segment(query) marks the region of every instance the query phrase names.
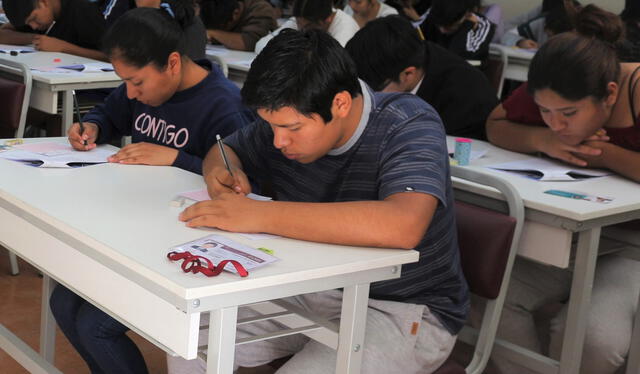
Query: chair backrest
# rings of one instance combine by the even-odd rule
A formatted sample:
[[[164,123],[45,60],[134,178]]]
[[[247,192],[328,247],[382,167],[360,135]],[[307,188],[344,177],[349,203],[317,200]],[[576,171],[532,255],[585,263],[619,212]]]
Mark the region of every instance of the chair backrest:
[[[0,125],[3,137],[24,137],[25,125],[32,85],[32,79],[30,70],[26,65],[7,59],[0,59],[0,65],[8,66],[13,71],[15,71],[22,76],[22,83],[6,78],[0,77]]]
[[[474,333],[469,333],[470,328],[466,325],[460,335],[461,339],[471,343],[475,340],[474,356],[471,362],[465,369],[466,373],[480,374],[484,371],[492,350],[507,290],[524,220],[524,206],[521,198],[516,189],[508,182],[494,175],[481,172],[467,167],[451,166],[452,176],[495,188],[501,193],[508,205],[508,215],[482,207],[456,201],[456,214],[459,245],[463,270],[471,291],[487,300],[481,326],[477,334],[477,341]],[[471,337],[464,340],[464,336]]]
[[[496,90],[496,94],[499,99],[501,98],[505,79],[505,72],[508,62],[508,57],[505,51],[497,45],[491,44],[490,47],[490,55],[483,70],[489,81],[492,86]]]
[[[218,56],[212,55],[207,55],[207,59],[209,60],[220,68],[224,76],[228,78],[229,71],[228,66],[228,65],[224,59]]]

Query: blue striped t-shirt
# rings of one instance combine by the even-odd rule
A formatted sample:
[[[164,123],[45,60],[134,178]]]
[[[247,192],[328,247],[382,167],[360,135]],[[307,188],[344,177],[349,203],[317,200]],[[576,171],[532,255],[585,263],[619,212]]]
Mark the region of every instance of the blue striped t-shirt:
[[[285,158],[273,144],[273,133],[268,123],[260,119],[229,136],[224,142],[234,149],[241,161],[246,174],[260,180],[271,180],[277,200],[304,202],[337,202],[371,200],[382,200],[394,194],[412,191],[429,194],[437,198],[439,203],[429,227],[416,249],[421,254],[417,263],[403,265],[401,278],[372,283],[370,290],[371,298],[427,305],[452,334],[457,334],[465,321],[469,305],[468,290],[460,265],[455,224],[454,209],[444,128],[436,110],[415,95],[374,93],[363,83],[364,108],[361,121],[353,136],[345,145],[309,164],[304,164]]]

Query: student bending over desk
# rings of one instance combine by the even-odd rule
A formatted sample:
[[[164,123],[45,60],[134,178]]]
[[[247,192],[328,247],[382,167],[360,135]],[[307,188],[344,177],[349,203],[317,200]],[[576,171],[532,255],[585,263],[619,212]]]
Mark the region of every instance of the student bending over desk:
[[[442,119],[447,135],[460,136],[481,139],[485,138],[485,123],[488,116],[498,102],[494,90],[482,72],[454,54],[431,42],[421,40],[409,21],[399,16],[389,16],[370,22],[349,41],[346,48],[356,64],[359,77],[376,90],[387,92],[410,92],[423,99],[437,110]]]
[[[253,117],[241,104],[238,88],[224,77],[220,71],[209,64],[198,65],[184,55],[183,29],[165,9],[139,8],[127,12],[118,19],[105,37],[105,48],[118,74],[125,82],[110,95],[104,104],[93,109],[84,119],[84,133],[80,134],[79,124],[74,124],[69,131],[69,139],[74,148],[81,150],[94,148],[96,143],[108,142],[114,136],[132,134],[134,143],[121,149],[110,161],[128,164],[171,165],[200,174],[202,158],[215,142],[215,134],[226,136],[250,121]],[[51,296],[51,309],[61,329],[89,366],[93,373],[138,374],[147,372],[144,360],[134,343],[125,335],[128,328],[59,284]],[[87,139],[88,145],[82,143]]]
[[[348,42],[359,29],[358,25],[354,19],[339,9],[332,8],[332,0],[295,0],[293,7],[293,16],[280,27],[262,38],[256,43],[255,52],[259,53],[274,36],[285,29],[303,30],[314,29],[319,29],[327,32],[333,37],[343,46]]]
[[[531,62],[527,84],[522,86],[492,112],[486,126],[488,139],[496,145],[518,152],[543,152],[550,156],[576,165],[607,168],[636,181],[640,181],[640,64],[619,63],[614,46],[622,35],[622,24],[618,17],[589,4],[576,15],[576,31],[555,36],[542,46]],[[613,373],[623,365],[629,349],[629,342],[640,289],[640,262],[613,255],[600,257],[597,264],[585,343],[581,373],[606,374]],[[532,313],[545,304],[566,301],[569,294],[571,276],[569,271],[535,264],[520,259],[515,265],[499,332],[503,338],[539,352],[543,350],[537,337]],[[549,349],[552,357],[559,357],[566,312],[566,306],[551,323],[551,341]],[[515,364],[497,360],[504,373],[527,373]]]
[[[246,51],[253,51],[258,40],[277,28],[276,13],[275,9],[265,0],[201,0],[200,5],[200,15],[207,29],[207,37],[214,43],[219,43],[230,49]]]
[[[197,204],[185,210],[179,217],[192,227],[206,226],[241,232],[265,232],[306,240],[340,244],[415,249],[420,252],[420,262],[403,266],[401,278],[372,284],[368,310],[362,372],[368,374],[385,373],[429,373],[439,367],[449,354],[466,316],[468,301],[468,289],[460,268],[455,230],[452,193],[443,127],[435,111],[421,99],[410,95],[374,93],[364,82],[358,81],[354,65],[345,50],[328,34],[315,30],[305,32],[286,30],[276,37],[254,61],[242,91],[244,102],[257,110],[261,119],[233,134],[226,141],[233,177],[227,171],[217,149],[211,149],[204,163],[205,177],[212,201]],[[334,371],[335,351],[302,335],[236,346],[236,365],[253,367],[265,364],[277,358],[294,355],[277,373],[327,374]],[[339,318],[342,292],[334,290],[289,298],[294,304],[330,320]],[[257,202],[244,196],[251,190],[246,176],[272,181],[278,202]],[[169,358],[170,373],[204,372],[204,361]],[[273,329],[272,322],[250,326],[238,326],[238,336]],[[239,319],[248,312],[240,308]]]
[[[37,50],[66,53],[84,57],[106,61],[106,55],[99,50],[101,39],[106,29],[105,21],[96,4],[85,0],[3,0],[3,7],[11,24],[0,29],[0,43],[24,45],[33,43]]]

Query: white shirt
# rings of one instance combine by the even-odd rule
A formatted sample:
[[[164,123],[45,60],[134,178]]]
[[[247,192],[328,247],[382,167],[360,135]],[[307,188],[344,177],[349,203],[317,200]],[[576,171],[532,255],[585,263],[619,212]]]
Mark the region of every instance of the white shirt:
[[[335,10],[335,15],[329,27],[328,32],[334,38],[344,47],[347,43],[355,34],[360,28],[353,18],[341,10],[337,10]],[[284,29],[288,28],[298,30],[297,23],[295,17],[291,17],[280,27],[262,38],[256,43],[255,50],[256,53],[260,53],[269,41],[280,33]]]
[[[391,15],[397,15],[398,13],[396,9],[382,2],[378,2],[380,3],[380,7],[377,16],[376,14],[376,18],[380,18],[385,17]],[[349,6],[351,5],[347,5],[344,9],[344,12],[350,16],[354,17],[354,14],[353,9]]]

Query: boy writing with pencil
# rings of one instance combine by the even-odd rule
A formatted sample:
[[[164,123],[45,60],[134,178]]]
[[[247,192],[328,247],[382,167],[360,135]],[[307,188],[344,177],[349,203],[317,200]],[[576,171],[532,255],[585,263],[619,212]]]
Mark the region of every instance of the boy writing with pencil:
[[[3,6],[10,23],[0,28],[0,43],[21,45],[26,44],[33,44],[37,50],[53,52],[61,52],[94,59],[106,61],[106,55],[100,51],[100,42],[106,28],[104,19],[97,5],[87,0],[3,0]]]
[[[219,150],[215,148],[209,152],[202,167],[212,200],[194,205],[183,212],[180,218],[192,227],[206,226],[241,232],[266,232],[304,240],[360,246],[374,246],[416,250],[420,252],[420,262],[403,266],[401,278],[371,284],[362,373],[429,373],[438,368],[449,354],[468,312],[468,289],[460,268],[444,130],[440,119],[432,107],[413,95],[374,93],[365,83],[358,80],[354,64],[339,43],[328,34],[318,30],[300,31],[284,30],[270,42],[253,63],[241,93],[245,103],[256,110],[261,119],[225,138],[225,149],[231,172],[226,168]],[[294,355],[277,373],[328,373],[333,371],[335,351],[300,335],[236,347],[236,366],[256,367],[280,357]],[[289,298],[290,302],[330,320],[339,319],[342,294],[339,289]],[[251,191],[247,175],[271,181],[277,202],[254,202],[244,196]],[[169,358],[169,373],[205,372],[204,361]],[[239,327],[238,336],[273,329],[270,321],[250,327]]]

